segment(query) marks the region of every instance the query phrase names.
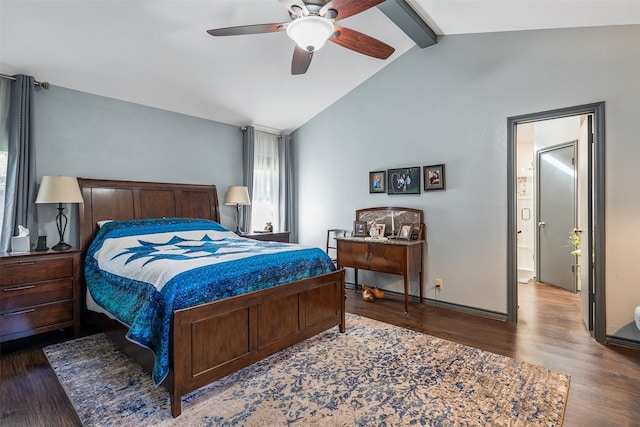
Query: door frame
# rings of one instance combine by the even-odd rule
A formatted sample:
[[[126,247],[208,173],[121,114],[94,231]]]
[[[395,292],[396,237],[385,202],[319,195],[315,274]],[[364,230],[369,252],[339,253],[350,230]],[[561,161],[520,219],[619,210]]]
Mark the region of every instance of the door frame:
[[[509,117],[507,119],[507,323],[517,323],[518,315],[517,248],[517,223],[516,190],[517,156],[516,125],[525,123],[577,115],[592,114],[594,127],[592,172],[591,176],[592,200],[588,207],[592,221],[587,225],[588,245],[595,256],[589,257],[591,264],[588,287],[593,309],[593,337],[600,343],[606,343],[606,280],[605,199],[605,105],[603,101],[595,103]]]

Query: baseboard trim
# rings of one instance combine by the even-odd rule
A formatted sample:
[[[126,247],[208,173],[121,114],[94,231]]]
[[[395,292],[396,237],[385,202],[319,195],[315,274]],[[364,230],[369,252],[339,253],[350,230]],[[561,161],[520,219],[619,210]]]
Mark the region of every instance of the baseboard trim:
[[[613,344],[613,345],[625,347],[640,350],[640,342],[612,336],[607,336],[606,340],[606,344]]]
[[[426,305],[436,306],[475,315],[503,321],[507,321],[507,314],[458,304],[440,301],[428,298],[424,298],[422,302]],[[397,292],[384,290],[386,295],[394,299],[403,300],[404,298],[404,294]],[[345,285],[346,289],[355,290],[355,285],[351,282],[346,282]],[[416,303],[419,303],[419,297],[413,295],[409,295],[409,300]]]
[[[458,304],[440,301],[428,298],[425,298],[425,303],[434,306],[442,307],[466,313],[489,318],[497,320],[506,321],[507,319],[507,314],[492,311],[469,306]]]

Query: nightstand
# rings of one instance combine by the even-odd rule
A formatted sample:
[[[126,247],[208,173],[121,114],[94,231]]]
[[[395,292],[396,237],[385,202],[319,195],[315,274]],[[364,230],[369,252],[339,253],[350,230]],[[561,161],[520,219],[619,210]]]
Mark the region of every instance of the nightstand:
[[[290,241],[290,232],[275,232],[257,233],[245,234],[241,236],[244,237],[256,240],[267,241],[271,241],[289,243]]]
[[[79,334],[81,321],[80,272],[80,250],[71,250],[62,252],[33,252],[22,254],[0,253],[0,343],[61,328],[72,327],[75,335]]]

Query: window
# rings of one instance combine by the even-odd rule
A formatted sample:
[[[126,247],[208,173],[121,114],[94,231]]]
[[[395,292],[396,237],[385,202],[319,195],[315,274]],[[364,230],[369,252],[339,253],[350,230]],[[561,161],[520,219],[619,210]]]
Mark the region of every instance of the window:
[[[281,231],[281,225],[279,205],[280,195],[280,172],[278,142],[278,136],[273,134],[255,131],[254,159],[253,192],[251,203],[252,203],[252,219],[251,229],[246,231],[263,230],[268,222],[272,223],[274,231]]]

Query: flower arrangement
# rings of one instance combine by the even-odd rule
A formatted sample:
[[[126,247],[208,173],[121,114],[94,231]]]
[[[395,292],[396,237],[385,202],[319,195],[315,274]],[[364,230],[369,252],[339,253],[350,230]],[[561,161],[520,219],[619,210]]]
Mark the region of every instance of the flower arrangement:
[[[569,234],[569,243],[572,249],[571,254],[578,257],[581,256],[581,239],[579,234],[573,232]]]

